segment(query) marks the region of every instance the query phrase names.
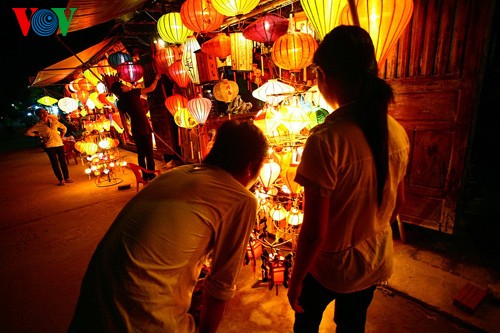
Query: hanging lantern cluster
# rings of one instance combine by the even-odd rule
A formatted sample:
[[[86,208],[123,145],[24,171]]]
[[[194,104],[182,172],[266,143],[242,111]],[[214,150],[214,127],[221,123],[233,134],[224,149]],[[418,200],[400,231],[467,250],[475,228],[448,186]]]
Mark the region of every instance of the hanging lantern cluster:
[[[209,99],[202,97],[198,97],[188,101],[188,110],[193,119],[195,119],[198,124],[203,125],[208,117],[211,111],[212,103]]]
[[[384,63],[388,55],[388,51],[395,45],[410,21],[413,11],[413,0],[356,0],[356,8],[360,26],[367,31],[370,35],[374,44],[376,57],[379,67]],[[354,23],[349,6],[346,6],[342,11],[340,17],[340,24],[353,25]]]
[[[243,30],[243,34],[245,38],[268,45],[272,45],[273,42],[279,37],[287,33],[289,23],[288,19],[273,14],[269,14],[260,18],[251,24]]]
[[[187,28],[195,32],[205,33],[217,30],[220,27],[224,20],[224,15],[218,12],[212,5],[211,0],[186,0],[181,7],[180,13],[182,21]]]
[[[157,29],[160,36],[164,41],[169,43],[176,44],[180,44],[184,43],[187,39],[187,37],[192,35],[193,31],[186,27],[182,21],[181,16],[179,12],[171,12],[160,17],[157,23]]]
[[[342,11],[347,5],[347,0],[300,0],[301,6],[305,13],[307,18],[312,25],[317,34],[318,39],[322,40],[326,34],[339,24],[340,15]]]
[[[213,5],[218,12],[226,16],[237,16],[246,14],[253,10],[259,3],[260,0],[230,0],[232,1],[224,0],[212,0]]]

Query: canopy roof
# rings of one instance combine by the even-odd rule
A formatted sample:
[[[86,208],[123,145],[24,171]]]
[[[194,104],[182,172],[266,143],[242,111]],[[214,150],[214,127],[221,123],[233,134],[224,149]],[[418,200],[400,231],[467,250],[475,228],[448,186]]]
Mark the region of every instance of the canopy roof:
[[[81,69],[91,67],[92,62],[96,62],[106,53],[111,53],[124,50],[125,48],[121,42],[117,42],[113,39],[107,39],[80,52],[75,55],[58,62],[38,72],[36,77],[31,86],[38,87],[51,85],[63,80]]]

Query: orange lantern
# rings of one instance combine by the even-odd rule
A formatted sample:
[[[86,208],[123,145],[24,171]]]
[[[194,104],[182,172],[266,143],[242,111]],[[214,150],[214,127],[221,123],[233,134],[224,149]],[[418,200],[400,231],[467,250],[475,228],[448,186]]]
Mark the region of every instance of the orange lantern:
[[[83,89],[76,92],[77,98],[83,105],[86,105],[88,99],[90,95],[89,91],[87,90],[83,90]]]
[[[248,39],[258,42],[267,44],[271,44],[279,37],[287,33],[289,23],[288,19],[273,14],[269,14],[260,18],[251,24],[243,30],[243,35]]]
[[[242,15],[248,13],[252,10],[258,5],[260,0],[234,0],[230,1],[224,0],[212,0],[212,3],[216,10],[220,13],[227,16],[233,16]]]
[[[110,65],[107,59],[102,59],[104,60],[99,61],[97,67],[98,73],[102,75],[113,76],[115,73],[116,75],[116,70]]]
[[[317,34],[319,40],[323,39],[325,35],[338,25],[341,12],[347,5],[347,0],[300,0],[301,5],[309,21],[312,25]]]
[[[166,98],[165,101],[165,105],[166,107],[173,116],[177,113],[176,112],[183,108],[187,108],[188,102],[187,98],[179,94],[173,94],[173,95]]]
[[[217,100],[228,103],[234,100],[237,96],[239,92],[239,87],[237,83],[236,82],[225,79],[223,79],[223,80],[214,85],[213,90],[214,96]]]
[[[187,28],[183,23],[179,12],[171,12],[160,17],[157,23],[157,29],[160,36],[165,42],[176,44],[181,44],[185,42],[188,36],[192,35],[194,32]]]
[[[200,51],[195,52],[200,84],[205,84],[205,83],[217,81],[219,77],[218,70],[217,62],[217,58],[209,54]]]
[[[406,27],[409,23],[413,12],[413,0],[356,0],[356,8],[359,20],[359,25],[369,33],[374,43],[376,58],[380,68],[385,61],[389,51],[397,42]],[[349,6],[346,6],[341,14],[340,21],[341,24],[352,25],[354,24]]]
[[[186,27],[196,32],[204,33],[216,30],[221,26],[225,17],[216,10],[212,5],[210,0],[186,0],[181,7],[180,13],[182,21]]]
[[[79,89],[77,90],[85,90],[89,91],[93,90],[95,85],[94,85],[88,80],[84,78],[78,79],[76,83]]]
[[[202,97],[198,97],[188,101],[188,110],[190,114],[196,122],[202,125],[204,124],[210,113],[212,105],[212,103],[209,99]]]
[[[168,67],[176,61],[181,59],[181,53],[176,46],[168,46],[159,50],[158,50],[154,58],[156,66],[158,73],[163,74],[168,74]]]
[[[170,76],[175,82],[178,86],[182,88],[186,88],[190,82],[191,81],[189,76],[186,70],[183,66],[181,60],[178,60],[168,67],[168,72]]]
[[[298,32],[291,32],[293,33],[288,33],[278,38],[274,43],[272,48],[271,57],[274,63],[278,66],[282,68],[293,72],[297,72],[311,64],[315,52],[318,47],[317,43],[311,35]]]
[[[224,33],[219,33],[213,38],[205,42],[201,46],[202,53],[203,52],[219,58],[223,61],[231,54],[231,38]]]

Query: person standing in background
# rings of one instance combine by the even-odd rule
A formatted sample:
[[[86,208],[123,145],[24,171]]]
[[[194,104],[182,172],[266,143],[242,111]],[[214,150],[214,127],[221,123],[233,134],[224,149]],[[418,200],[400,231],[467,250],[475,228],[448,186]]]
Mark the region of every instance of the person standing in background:
[[[147,117],[147,110],[144,106],[141,95],[145,95],[155,90],[161,75],[157,74],[153,82],[150,86],[143,88],[133,88],[125,85],[120,82],[115,82],[111,87],[111,92],[118,97],[117,107],[119,111],[126,113],[130,117],[131,123],[131,131],[137,150],[138,165],[149,170],[155,170],[155,164],[153,150],[153,142],[151,126]],[[154,178],[156,174],[143,173],[144,180],[150,180]]]
[[[328,104],[336,110],[326,118],[325,122],[313,128],[306,142],[301,161],[298,167],[295,181],[304,186],[304,219],[299,236],[296,255],[289,284],[288,299],[295,312],[294,332],[318,332],[324,311],[328,304],[335,300],[334,320],[337,333],[361,333],[365,331],[366,315],[377,284],[387,281],[392,274],[393,246],[391,223],[395,218],[403,202],[404,184],[409,152],[409,140],[403,127],[388,114],[388,106],[393,98],[392,89],[385,81],[377,77],[378,69],[373,44],[369,34],[358,26],[338,26],[326,35],[315,53],[313,61],[317,66],[318,87]]]
[[[64,149],[63,138],[67,130],[66,126],[59,122],[57,117],[54,115],[50,115],[44,108],[40,108],[35,111],[35,113],[40,120],[25,132],[25,135],[30,136],[38,136],[41,138],[44,150],[48,156],[54,173],[59,182],[58,182],[57,186],[63,186],[67,183],[71,183],[73,182],[70,178],[68,169],[64,153]],[[60,129],[62,133],[58,133]]]

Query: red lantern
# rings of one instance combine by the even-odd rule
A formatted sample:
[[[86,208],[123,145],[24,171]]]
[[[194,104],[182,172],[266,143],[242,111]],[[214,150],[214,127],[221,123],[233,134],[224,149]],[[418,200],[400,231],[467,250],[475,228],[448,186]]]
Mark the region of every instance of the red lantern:
[[[157,70],[159,74],[168,74],[168,67],[173,64],[177,60],[181,60],[181,53],[176,46],[168,46],[164,48],[159,50],[158,50],[154,58]]]
[[[243,34],[245,38],[258,42],[267,44],[271,44],[279,37],[287,33],[289,23],[288,19],[276,15],[270,14],[265,16],[264,16],[259,19],[251,24],[243,30]]]
[[[199,124],[203,125],[208,117],[211,110],[212,103],[209,99],[201,97],[197,97],[188,101],[188,110],[190,114]]]
[[[221,26],[225,17],[217,11],[215,9],[212,5],[210,0],[186,0],[181,7],[180,13],[182,21],[187,28],[196,32],[204,33],[216,30]]]
[[[219,33],[217,36],[205,42],[201,46],[201,50],[206,53],[219,58],[223,61],[231,54],[231,40],[229,36],[223,33]]]
[[[317,43],[311,35],[298,32],[291,32],[293,33],[288,33],[278,38],[274,43],[272,48],[271,57],[274,63],[281,68],[295,72],[299,71],[311,64],[315,52],[318,47]]]
[[[195,52],[198,69],[199,77],[200,84],[204,84],[210,82],[216,81],[219,79],[218,74],[217,58],[209,54],[199,51]]]
[[[123,52],[115,52],[108,57],[108,61],[110,66],[115,69],[117,69],[118,65],[119,65],[125,62],[130,62],[133,60],[132,59],[131,55]]]
[[[177,85],[182,88],[186,88],[191,81],[188,74],[186,70],[183,66],[181,60],[178,60],[168,67],[168,72]]]
[[[121,64],[117,67],[117,71],[121,79],[122,79],[127,82],[134,83],[141,79],[142,78],[144,74],[144,70],[142,66],[138,64],[134,64],[133,62],[126,62]]]
[[[179,94],[174,94],[171,96],[167,97],[165,101],[165,105],[166,107],[173,116],[175,116],[176,112],[180,110],[180,109],[184,109],[187,108],[188,102],[187,98]]]
[[[94,85],[88,80],[86,79],[81,78],[83,79],[79,79],[76,83],[80,91],[81,90],[85,90],[90,91],[94,89]]]

